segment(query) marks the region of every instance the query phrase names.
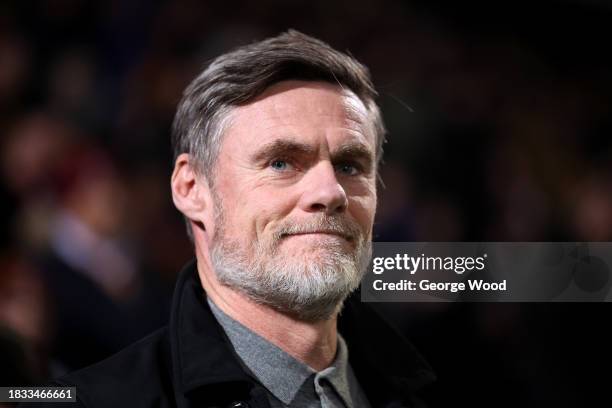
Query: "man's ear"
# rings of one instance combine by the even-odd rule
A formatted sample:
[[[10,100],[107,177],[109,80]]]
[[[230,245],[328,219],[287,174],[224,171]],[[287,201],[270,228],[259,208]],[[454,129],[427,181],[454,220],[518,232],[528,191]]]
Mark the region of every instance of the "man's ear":
[[[171,178],[171,186],[173,201],[177,209],[183,213],[188,218],[204,229],[212,227],[210,224],[213,219],[213,205],[212,196],[207,178],[203,175],[197,172],[191,156],[186,153],[182,153],[176,158],[173,172]]]

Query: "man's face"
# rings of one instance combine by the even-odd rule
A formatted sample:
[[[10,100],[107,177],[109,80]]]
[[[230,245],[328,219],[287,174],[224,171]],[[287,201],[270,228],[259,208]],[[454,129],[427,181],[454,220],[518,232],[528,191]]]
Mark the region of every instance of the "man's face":
[[[329,318],[336,312],[347,295],[358,286],[369,259],[373,220],[376,207],[375,137],[372,132],[367,111],[362,102],[351,92],[334,85],[316,82],[285,81],[272,86],[254,102],[237,108],[231,114],[230,126],[225,132],[214,172],[213,189],[216,208],[216,225],[212,240],[212,260],[217,276],[222,283],[241,291],[257,301],[310,320]]]

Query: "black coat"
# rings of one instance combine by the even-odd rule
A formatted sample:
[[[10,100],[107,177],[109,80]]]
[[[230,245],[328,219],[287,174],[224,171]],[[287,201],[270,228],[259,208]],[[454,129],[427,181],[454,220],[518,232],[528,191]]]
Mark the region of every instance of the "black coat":
[[[175,290],[169,326],[159,330],[104,361],[56,380],[56,384],[64,386],[77,386],[78,404],[68,404],[72,407],[178,407],[182,408],[237,407],[268,408],[267,391],[243,369],[222,328],[217,322],[208,305],[193,261],[181,272]],[[349,352],[349,361],[372,406],[392,408],[421,406],[414,392],[435,378],[429,366],[409,344],[393,330],[367,305],[360,302],[358,296],[353,296],[347,300],[337,326],[346,341]],[[31,408],[41,408],[52,404],[31,403]]]

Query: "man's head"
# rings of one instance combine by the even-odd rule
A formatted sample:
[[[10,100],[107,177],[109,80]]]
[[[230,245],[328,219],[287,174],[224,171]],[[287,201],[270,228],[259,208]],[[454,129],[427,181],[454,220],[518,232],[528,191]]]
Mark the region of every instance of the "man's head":
[[[218,58],[186,89],[175,118],[173,138],[176,161],[172,182],[174,202],[186,217],[198,252],[208,254],[217,280],[259,302],[306,320],[327,319],[335,314],[348,294],[357,287],[369,259],[372,227],[376,204],[376,184],[377,166],[381,156],[384,131],[379,111],[374,101],[376,95],[366,68],[353,59],[308,36],[292,31],[276,37],[238,49]]]

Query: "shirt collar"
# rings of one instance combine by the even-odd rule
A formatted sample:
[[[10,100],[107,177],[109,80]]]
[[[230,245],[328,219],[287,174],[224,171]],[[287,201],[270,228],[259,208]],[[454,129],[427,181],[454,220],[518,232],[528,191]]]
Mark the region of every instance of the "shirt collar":
[[[332,385],[343,400],[346,406],[351,407],[355,406],[349,387],[350,382],[348,376],[352,374],[349,364],[348,353],[348,349],[345,341],[339,333],[338,336],[338,344],[337,353],[334,362],[327,368],[318,373],[314,381],[320,381],[323,379],[327,379]]]

